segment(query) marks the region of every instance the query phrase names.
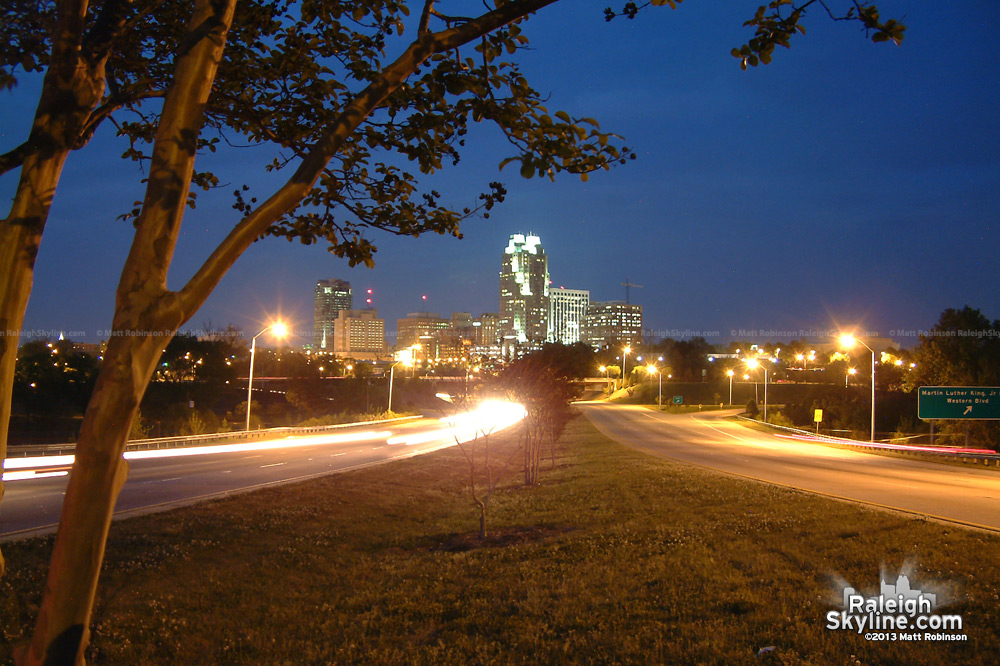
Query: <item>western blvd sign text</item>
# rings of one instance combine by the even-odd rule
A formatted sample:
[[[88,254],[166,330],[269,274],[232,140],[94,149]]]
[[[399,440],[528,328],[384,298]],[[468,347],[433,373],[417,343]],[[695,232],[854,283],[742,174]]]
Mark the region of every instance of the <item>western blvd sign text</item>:
[[[918,387],[918,417],[923,420],[958,419],[1000,420],[1000,387],[964,387],[935,386],[931,387]]]

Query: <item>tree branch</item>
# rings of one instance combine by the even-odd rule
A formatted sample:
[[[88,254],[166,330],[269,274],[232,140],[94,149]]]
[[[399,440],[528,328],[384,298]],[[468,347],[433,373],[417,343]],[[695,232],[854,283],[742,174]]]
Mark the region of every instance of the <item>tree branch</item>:
[[[236,0],[218,3],[213,0],[198,0],[183,43],[179,46],[174,79],[166,96],[153,149],[149,179],[135,237],[120,280],[117,311],[123,308],[122,302],[134,292],[158,289],[166,290],[166,278],[187,200],[194,169],[198,135],[204,119],[203,110],[212,89],[228,30],[232,23]]]
[[[80,131],[79,136],[75,143],[71,146],[72,150],[77,150],[87,145],[100,124],[116,111],[129,103],[146,99],[162,98],[167,94],[163,91],[155,90],[125,99],[121,97],[114,99],[109,98],[106,102],[92,112]],[[29,142],[25,142],[0,156],[0,176],[12,170],[20,167],[30,152]]]
[[[25,142],[0,156],[0,176],[8,172],[21,166],[26,158],[30,151],[29,143]]]
[[[429,27],[429,23],[430,17],[433,11],[434,0],[425,0],[418,27],[418,35],[422,35],[430,32]]]
[[[431,55],[456,48],[553,3],[558,0],[517,0],[506,3],[476,19],[439,33],[421,35],[392,63],[383,69],[382,73],[347,105],[333,125],[313,147],[291,178],[256,210],[238,223],[179,293],[180,305],[188,317],[201,305],[240,255],[277,220],[297,207],[311,190],[322,171],[355,129]]]
[[[82,54],[92,66],[102,63],[108,58],[115,42],[121,34],[126,24],[127,11],[132,4],[132,0],[106,0],[101,6],[100,11],[92,27],[83,40],[82,47]]]

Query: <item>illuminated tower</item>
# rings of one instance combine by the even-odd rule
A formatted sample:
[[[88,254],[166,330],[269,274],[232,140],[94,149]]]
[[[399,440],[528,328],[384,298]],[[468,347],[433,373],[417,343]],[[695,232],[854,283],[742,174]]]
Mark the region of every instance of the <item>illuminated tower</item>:
[[[570,289],[561,287],[550,290],[549,341],[570,345],[581,341],[581,335],[589,304],[589,291]]]
[[[334,324],[340,310],[353,310],[353,296],[351,287],[349,282],[337,279],[319,280],[316,285],[314,295],[314,331],[313,348],[319,350],[334,350]]]
[[[510,237],[509,243],[504,251],[499,279],[500,299],[501,334],[505,337],[512,337],[522,343],[541,343],[546,340],[548,333],[549,299],[549,278],[546,254],[541,246],[539,236],[515,234]]]

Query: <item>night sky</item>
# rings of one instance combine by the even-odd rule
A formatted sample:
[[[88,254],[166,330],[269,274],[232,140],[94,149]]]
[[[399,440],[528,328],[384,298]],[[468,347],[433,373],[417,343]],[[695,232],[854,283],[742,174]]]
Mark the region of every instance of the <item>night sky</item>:
[[[554,286],[591,290],[591,300],[623,300],[625,277],[645,287],[631,291],[654,337],[704,336],[716,343],[754,331],[774,342],[843,326],[896,339],[908,348],[918,341],[909,334],[932,326],[943,308],[970,305],[999,318],[997,225],[1000,209],[1000,87],[997,80],[1000,10],[997,2],[879,2],[883,17],[901,18],[909,28],[902,46],[870,43],[856,23],[833,23],[817,11],[806,17],[807,34],[776,54],[773,64],[743,72],[729,52],[752,36],[742,25],[760,3],[687,0],[677,11],[655,8],[632,20],[603,21],[606,2],[567,2],[548,8],[524,27],[534,49],[519,58],[536,89],[550,92],[549,109],[596,117],[604,130],[622,134],[639,159],[583,183],[577,178],[523,180],[514,164],[498,175],[497,164],[510,153],[494,128],[477,129],[469,138],[463,162],[424,181],[459,207],[472,202],[488,181],[502,179],[510,195],[489,219],[466,222],[463,241],[445,237],[399,238],[377,232],[376,269],[355,268],[317,247],[266,238],[248,251],[186,328],[234,324],[250,332],[280,312],[307,343],[312,329],[312,293],[317,278],[349,279],[357,294],[369,287],[388,331],[408,312],[497,312],[500,256],[510,234],[532,232],[542,237]],[[46,229],[25,329],[65,333],[95,342],[110,325],[116,285],[133,227],[115,219],[141,197],[140,171],[119,157],[123,144],[107,123],[88,147],[71,155]],[[199,208],[188,212],[170,284],[177,289],[236,221],[230,187],[199,197]],[[0,150],[6,151],[24,139],[37,98],[38,80],[27,79],[13,92],[0,92]],[[244,149],[212,156],[212,166],[224,183],[252,182],[260,199],[277,179],[262,175],[268,152]],[[0,197],[9,202],[17,177],[11,173],[0,179]]]

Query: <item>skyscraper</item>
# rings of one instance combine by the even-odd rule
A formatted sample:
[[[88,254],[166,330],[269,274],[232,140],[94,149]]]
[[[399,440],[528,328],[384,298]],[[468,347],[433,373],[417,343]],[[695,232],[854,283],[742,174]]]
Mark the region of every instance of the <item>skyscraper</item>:
[[[549,330],[548,341],[569,345],[579,342],[590,299],[589,291],[583,290],[568,289],[562,287],[549,290],[550,299]]]
[[[505,337],[512,337],[522,343],[527,342],[542,343],[548,336],[549,294],[549,279],[547,259],[538,236],[515,234],[510,237],[508,246],[504,251],[500,276],[500,302],[501,334]]]
[[[349,282],[337,279],[319,280],[316,285],[314,295],[314,331],[313,348],[319,350],[332,350],[334,346],[334,324],[340,310],[353,310],[353,296],[351,287]]]

